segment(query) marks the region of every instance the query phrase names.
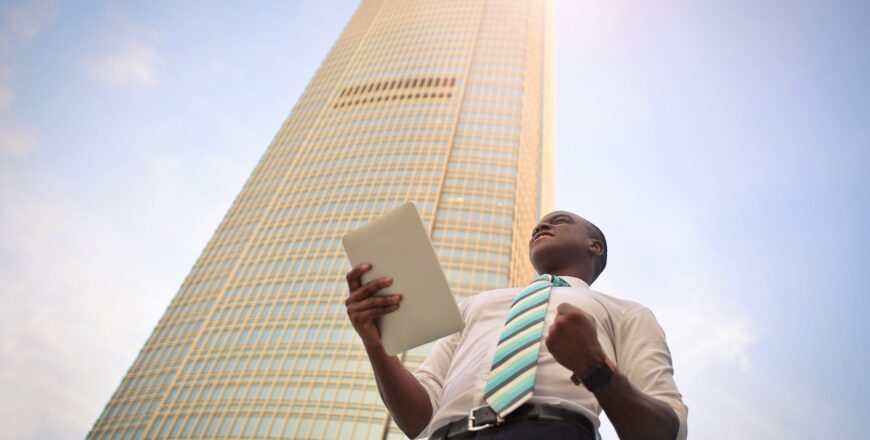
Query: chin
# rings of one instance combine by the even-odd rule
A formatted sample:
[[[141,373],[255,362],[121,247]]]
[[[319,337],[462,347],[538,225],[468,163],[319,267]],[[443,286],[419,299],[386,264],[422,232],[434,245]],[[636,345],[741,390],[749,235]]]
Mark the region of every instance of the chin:
[[[552,266],[551,264],[547,264],[552,260],[552,255],[548,255],[548,253],[537,249],[533,249],[530,253],[530,261],[533,267],[537,270],[539,274],[548,273],[545,268]]]

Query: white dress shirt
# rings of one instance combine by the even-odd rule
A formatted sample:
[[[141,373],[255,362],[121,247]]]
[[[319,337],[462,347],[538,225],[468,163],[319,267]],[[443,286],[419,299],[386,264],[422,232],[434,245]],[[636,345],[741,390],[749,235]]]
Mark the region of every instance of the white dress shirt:
[[[545,339],[560,303],[570,303],[596,318],[599,341],[605,353],[634,386],[644,393],[669,405],[678,417],[680,426],[678,440],[686,439],[687,406],[683,402],[674,382],[671,359],[664,333],[649,309],[637,303],[612,297],[593,290],[581,279],[562,276],[571,287],[552,287],[544,329]],[[484,390],[499,335],[512,302],[522,288],[506,288],[481,293],[466,300],[460,308],[466,326],[462,331],[438,340],[430,353],[414,374],[429,395],[433,411],[433,418],[421,437],[430,435],[438,428],[468,415],[470,409],[484,405]],[[583,386],[575,386],[570,379],[572,372],[557,362],[542,341],[535,387],[530,402],[559,406],[584,415],[598,428],[601,409],[594,395]]]

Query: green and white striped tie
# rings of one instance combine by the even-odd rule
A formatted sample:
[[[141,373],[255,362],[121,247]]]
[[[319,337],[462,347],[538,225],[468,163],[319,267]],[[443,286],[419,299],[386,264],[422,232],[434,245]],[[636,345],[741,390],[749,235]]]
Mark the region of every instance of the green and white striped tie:
[[[570,286],[565,281],[554,275],[544,274],[539,276],[527,287],[518,294],[512,305],[501,333],[484,393],[484,400],[500,416],[505,416],[531,398],[534,387],[542,334],[552,287]]]

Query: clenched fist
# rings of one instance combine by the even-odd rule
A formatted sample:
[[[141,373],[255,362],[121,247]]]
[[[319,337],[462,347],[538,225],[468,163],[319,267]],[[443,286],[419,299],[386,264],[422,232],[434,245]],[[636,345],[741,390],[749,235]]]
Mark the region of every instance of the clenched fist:
[[[597,338],[596,322],[594,318],[580,309],[567,303],[558,304],[557,314],[552,325],[551,325],[545,342],[552,356],[562,365],[573,372],[578,377],[582,377],[593,367],[605,361],[605,354]]]

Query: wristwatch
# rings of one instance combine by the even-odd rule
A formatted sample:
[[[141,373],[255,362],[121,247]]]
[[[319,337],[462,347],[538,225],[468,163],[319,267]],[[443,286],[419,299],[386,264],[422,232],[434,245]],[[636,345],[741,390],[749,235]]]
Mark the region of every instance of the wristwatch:
[[[611,363],[605,357],[605,361],[590,368],[582,378],[578,377],[576,373],[571,376],[571,380],[578,386],[581,382],[590,392],[595,393],[601,391],[609,384],[614,374],[615,368],[611,367]]]

